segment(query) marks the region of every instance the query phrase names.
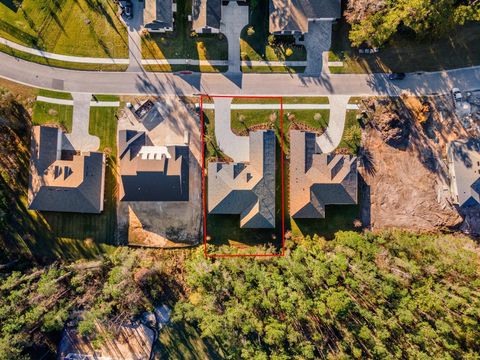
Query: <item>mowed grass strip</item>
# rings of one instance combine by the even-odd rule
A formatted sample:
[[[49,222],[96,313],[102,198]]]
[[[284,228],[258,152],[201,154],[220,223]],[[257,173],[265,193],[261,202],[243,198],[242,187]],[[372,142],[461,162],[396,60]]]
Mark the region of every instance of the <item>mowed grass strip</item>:
[[[33,111],[32,119],[34,125],[59,125],[67,132],[72,132],[73,106],[69,105],[64,105],[47,103],[45,102],[37,101],[34,106]]]
[[[44,89],[40,89],[38,93],[39,96],[43,96],[45,97],[58,99],[69,100],[73,100],[71,93],[55,91],[53,90]]]
[[[0,36],[24,45],[53,53],[78,56],[121,58],[128,58],[128,38],[126,28],[117,16],[118,6],[111,0],[23,0],[20,7],[16,6],[14,1],[0,2]]]

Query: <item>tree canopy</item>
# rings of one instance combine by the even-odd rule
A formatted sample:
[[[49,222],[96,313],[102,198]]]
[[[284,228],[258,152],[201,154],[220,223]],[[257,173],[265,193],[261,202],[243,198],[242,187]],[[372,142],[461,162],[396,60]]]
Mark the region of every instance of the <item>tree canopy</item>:
[[[369,233],[339,232],[332,242],[315,237],[290,246],[285,257],[270,259],[233,258],[212,260],[205,259],[201,251],[187,263],[187,281],[191,289],[189,300],[179,302],[175,309],[175,319],[197,325],[204,336],[211,339],[232,358],[261,359],[366,358],[478,358],[480,354],[480,267],[480,256],[475,244],[465,237],[423,235],[419,236],[402,232],[394,232],[376,235]]]
[[[380,46],[384,44],[402,28],[413,31],[415,35],[421,38],[442,35],[451,30],[457,25],[463,25],[466,21],[475,20],[480,21],[480,0],[467,0],[463,1],[453,0],[380,0],[372,6],[371,2],[362,0],[350,0],[345,14],[348,21],[353,25],[349,36],[353,46],[358,46],[364,43],[368,43],[374,46]]]

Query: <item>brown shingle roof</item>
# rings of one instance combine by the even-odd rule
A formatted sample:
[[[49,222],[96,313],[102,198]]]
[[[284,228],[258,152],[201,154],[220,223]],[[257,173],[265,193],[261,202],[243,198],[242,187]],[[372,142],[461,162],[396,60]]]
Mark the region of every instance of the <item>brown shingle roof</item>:
[[[290,214],[295,218],[325,218],[325,205],[345,205],[357,203],[357,175],[356,158],[348,155],[320,154],[316,152],[316,134],[302,131],[292,130],[290,135]]]
[[[269,29],[271,33],[285,31],[289,32],[293,31],[303,33],[308,32],[308,21],[311,19],[336,19],[341,17],[341,0],[270,0],[270,12]]]
[[[208,210],[210,214],[223,214],[240,215],[240,228],[275,228],[275,134],[271,131],[256,131],[250,133],[250,158],[248,163],[226,163],[212,162],[208,164]]]
[[[61,158],[62,136],[62,131],[56,128],[41,126],[35,126],[32,130],[29,189],[28,201],[30,209],[44,211],[72,212],[85,213],[100,213],[103,209],[105,169],[105,158],[103,153],[90,152],[74,155],[72,159],[66,160]]]

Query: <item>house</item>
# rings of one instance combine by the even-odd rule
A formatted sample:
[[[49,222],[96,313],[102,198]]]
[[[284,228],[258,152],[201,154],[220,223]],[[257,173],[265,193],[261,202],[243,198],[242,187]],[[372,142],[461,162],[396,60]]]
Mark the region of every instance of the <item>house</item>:
[[[240,215],[240,228],[275,228],[275,135],[273,131],[256,131],[250,133],[249,142],[249,163],[241,163],[212,162],[208,164],[208,212],[212,215],[223,214]]]
[[[120,201],[188,201],[189,197],[189,151],[188,146],[154,146],[145,132],[130,130],[120,130],[118,142],[120,163]]]
[[[43,211],[86,213],[102,213],[104,205],[105,157],[104,153],[94,152],[81,153],[62,150],[62,142],[65,137],[62,131],[58,128],[42,126],[34,126],[32,130],[29,186],[28,197],[29,209]]]
[[[221,14],[222,0],[192,0],[192,30],[198,33],[220,33]]]
[[[341,0],[270,0],[269,7],[269,32],[276,35],[301,35],[307,33],[310,22],[327,21],[331,22],[341,17]]]
[[[143,13],[144,27],[151,32],[164,32],[173,31],[174,16],[174,12],[176,12],[176,3],[172,0],[145,0],[144,11]]]
[[[318,153],[316,145],[316,133],[292,130],[290,134],[290,211],[293,218],[325,218],[325,210],[327,205],[352,205],[357,204],[357,197],[358,187],[356,157],[345,155],[328,154]]]
[[[480,205],[480,140],[469,139],[467,140],[460,140],[449,143],[447,153],[450,178],[450,188],[454,203],[463,208]]]

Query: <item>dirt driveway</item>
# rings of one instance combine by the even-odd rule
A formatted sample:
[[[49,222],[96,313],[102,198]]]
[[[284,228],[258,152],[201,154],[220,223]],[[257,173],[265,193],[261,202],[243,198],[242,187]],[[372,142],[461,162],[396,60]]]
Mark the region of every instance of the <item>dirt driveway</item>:
[[[183,144],[187,138],[190,151],[189,162],[189,201],[183,202],[119,202],[118,215],[119,234],[122,241],[131,245],[137,245],[157,247],[174,247],[198,244],[201,239],[201,145],[199,120],[192,104],[175,97],[156,99],[156,107],[143,122],[137,121],[131,112],[126,109],[119,120],[118,129],[129,129],[146,132],[154,145],[176,145]]]

